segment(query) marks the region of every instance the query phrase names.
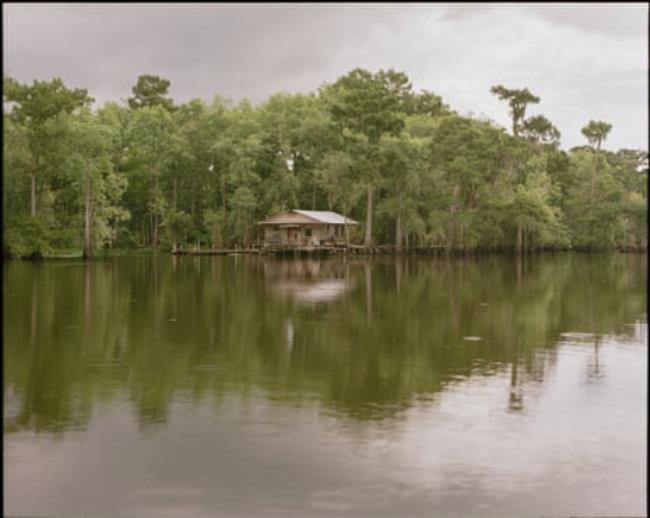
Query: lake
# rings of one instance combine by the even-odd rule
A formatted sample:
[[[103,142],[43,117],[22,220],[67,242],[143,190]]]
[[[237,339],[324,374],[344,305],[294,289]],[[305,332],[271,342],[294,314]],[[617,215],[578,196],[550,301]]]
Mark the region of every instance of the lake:
[[[260,256],[194,257],[124,257],[94,261],[5,262],[3,266],[4,410],[4,502],[6,514],[74,516],[401,516],[644,515],[646,511],[647,337],[646,254],[583,255],[564,253],[526,258],[490,257],[466,259],[284,259]]]

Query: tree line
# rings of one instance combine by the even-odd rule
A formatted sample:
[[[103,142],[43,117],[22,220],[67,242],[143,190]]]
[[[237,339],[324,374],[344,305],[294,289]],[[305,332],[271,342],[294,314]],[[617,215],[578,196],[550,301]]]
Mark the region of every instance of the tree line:
[[[647,151],[626,148],[613,152],[601,149],[613,126],[603,121],[588,121],[581,131],[587,144],[565,151],[560,148],[560,132],[544,115],[526,116],[527,108],[541,100],[528,90],[495,85],[490,91],[507,105],[512,122],[510,133],[489,120],[459,115],[431,91],[414,91],[407,75],[400,71],[356,69],[308,94],[275,93],[257,107],[245,99],[236,103],[217,95],[210,104],[196,98],[177,106],[169,96],[170,81],[153,75],[140,75],[125,106],[110,101],[94,111],[88,90],[68,88],[60,79],[23,84],[12,78],[4,78],[3,254],[13,256],[44,256],[61,249],[82,249],[85,258],[107,249],[152,249],[167,251],[182,247],[245,247],[256,241],[256,221],[291,208],[337,211],[362,223],[349,238],[362,245],[391,244],[397,248],[438,246],[451,251],[510,251],[518,253],[547,249],[610,250],[647,248]]]

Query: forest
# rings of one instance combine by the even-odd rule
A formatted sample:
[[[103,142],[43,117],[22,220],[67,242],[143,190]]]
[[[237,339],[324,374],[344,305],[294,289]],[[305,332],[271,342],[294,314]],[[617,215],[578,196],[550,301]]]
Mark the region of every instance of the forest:
[[[446,251],[528,253],[541,250],[646,251],[648,151],[624,148],[614,152],[602,148],[613,126],[600,120],[583,121],[584,145],[565,151],[560,148],[560,131],[543,115],[527,116],[527,110],[542,100],[529,90],[495,85],[490,89],[508,111],[512,124],[507,130],[484,118],[460,115],[432,91],[415,91],[407,75],[400,71],[356,69],[308,94],[276,93],[257,106],[245,99],[237,103],[216,95],[210,104],[196,98],[177,106],[169,95],[170,80],[141,74],[124,104],[109,102],[95,109],[88,90],[67,87],[60,78],[26,84],[5,76],[3,83],[3,256],[42,258],[64,251],[80,251],[84,257],[135,250],[168,252],[177,249],[250,247],[256,243],[256,223],[272,214],[294,208],[337,211],[362,223],[351,234],[352,243],[363,246],[392,245],[397,253],[419,247],[435,247]]]

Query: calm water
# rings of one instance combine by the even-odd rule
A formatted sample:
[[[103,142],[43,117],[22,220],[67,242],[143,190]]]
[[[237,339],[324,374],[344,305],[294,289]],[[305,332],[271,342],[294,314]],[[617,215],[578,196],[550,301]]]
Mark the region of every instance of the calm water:
[[[243,256],[206,258],[134,257],[94,262],[4,263],[4,495],[7,514],[86,516],[484,516],[645,514],[647,361],[646,255],[585,256],[569,254],[529,259],[521,265],[506,257],[475,260],[284,260]]]

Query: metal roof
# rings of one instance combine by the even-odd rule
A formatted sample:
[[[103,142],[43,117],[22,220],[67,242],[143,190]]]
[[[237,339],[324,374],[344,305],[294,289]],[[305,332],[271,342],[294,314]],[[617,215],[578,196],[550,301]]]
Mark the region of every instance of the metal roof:
[[[318,221],[322,223],[331,224],[353,224],[358,224],[358,222],[350,218],[346,220],[345,216],[335,212],[329,211],[313,211],[293,209],[292,212],[294,212],[313,219]]]

